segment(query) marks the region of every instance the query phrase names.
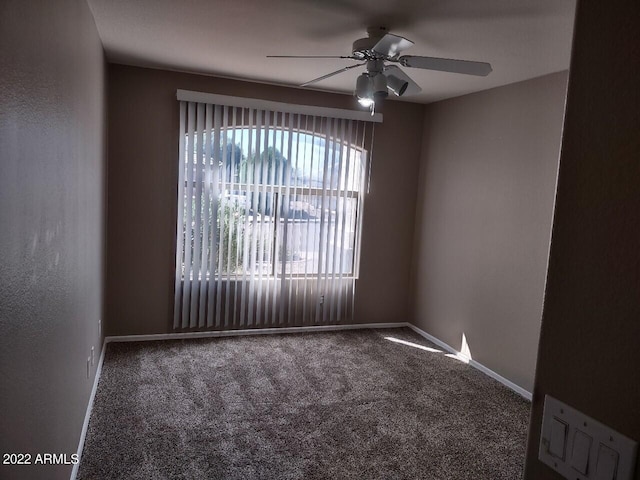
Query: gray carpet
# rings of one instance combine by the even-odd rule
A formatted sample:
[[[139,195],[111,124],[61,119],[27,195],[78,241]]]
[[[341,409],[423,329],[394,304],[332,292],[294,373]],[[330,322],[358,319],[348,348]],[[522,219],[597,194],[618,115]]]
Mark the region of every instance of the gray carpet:
[[[388,336],[437,349],[410,330],[405,328],[173,341],[109,344],[90,422],[78,479],[447,479],[514,480],[522,476],[530,403],[475,369],[441,353],[430,352],[384,339]]]

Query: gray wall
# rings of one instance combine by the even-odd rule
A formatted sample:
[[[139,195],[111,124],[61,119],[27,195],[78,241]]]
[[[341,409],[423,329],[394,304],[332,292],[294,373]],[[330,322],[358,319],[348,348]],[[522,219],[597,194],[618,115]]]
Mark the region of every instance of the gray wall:
[[[613,4],[583,1],[578,6],[568,92],[549,267],[536,376],[525,478],[534,480],[559,479],[558,475],[537,460],[544,395],[549,394],[640,442],[640,90],[640,31],[636,20],[640,17],[640,2],[624,1]],[[640,467],[636,466],[635,479],[640,480]]]
[[[296,103],[354,109],[358,108],[352,96],[334,94],[197,75],[109,64],[109,109],[108,230],[107,313],[108,335],[163,333],[172,331],[175,248],[179,111],[175,90],[184,89]],[[405,321],[408,315],[410,270],[418,165],[420,154],[424,106],[390,101],[383,107],[384,123],[376,127],[373,154],[371,193],[367,196],[364,216],[361,267],[356,299],[356,321],[361,323]]]
[[[101,346],[98,324],[103,304],[103,272],[105,125],[105,66],[102,48],[93,19],[85,0],[34,1],[2,0],[0,7],[0,206],[0,452],[53,453],[71,454],[76,452],[95,371],[87,378],[86,361],[93,344],[97,361]],[[1,465],[0,478],[25,479],[69,478],[71,466],[27,466],[9,467]]]
[[[459,350],[463,333],[467,340],[472,358],[527,390],[532,390],[541,315],[563,115],[567,73],[561,72],[535,79],[428,105],[426,111],[417,205],[414,257],[414,300],[412,317],[415,325]]]

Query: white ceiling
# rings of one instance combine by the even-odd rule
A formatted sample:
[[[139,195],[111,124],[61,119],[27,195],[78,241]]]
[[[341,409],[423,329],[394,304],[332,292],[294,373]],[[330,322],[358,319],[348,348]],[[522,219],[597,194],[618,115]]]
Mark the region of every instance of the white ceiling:
[[[286,85],[297,85],[355,62],[343,59],[266,59],[265,55],[350,55],[352,41],[366,36],[366,26],[381,26],[416,43],[403,54],[452,58],[490,62],[494,70],[487,78],[406,68],[403,69],[424,89],[420,95],[402,98],[408,101],[427,103],[528,79],[569,68],[575,0],[211,0],[89,0],[109,62],[209,74]],[[363,69],[357,68],[313,85],[314,89],[348,93],[353,91],[356,78]]]

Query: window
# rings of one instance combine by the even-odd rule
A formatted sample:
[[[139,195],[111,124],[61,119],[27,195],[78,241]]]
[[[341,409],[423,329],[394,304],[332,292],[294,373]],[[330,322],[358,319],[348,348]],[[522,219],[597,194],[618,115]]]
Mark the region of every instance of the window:
[[[214,326],[231,327],[270,324],[295,324],[300,309],[305,323],[308,312],[310,321],[317,323],[319,309],[325,321],[325,300],[330,302],[329,320],[339,321],[344,317],[339,310],[353,296],[347,291],[349,282],[354,290],[358,272],[358,259],[367,155],[367,122],[296,113],[181,101],[180,167],[176,265],[176,306],[174,318],[176,327]]]
[[[181,268],[183,279],[185,274],[185,247],[196,248],[196,236],[200,247],[205,246],[207,257],[202,267],[196,271],[188,269],[192,280],[194,273],[209,280],[212,275],[208,265],[214,265],[213,274],[235,278],[260,270],[265,275],[339,273],[351,276],[356,274],[353,253],[355,249],[358,199],[362,173],[362,151],[341,145],[333,139],[327,139],[310,132],[256,129],[245,128],[225,128],[219,150],[217,169],[199,162],[196,153],[192,161],[195,167],[203,170],[198,179],[184,181],[184,211],[191,209],[190,245],[183,244]],[[266,149],[258,152],[251,141],[266,136]],[[292,147],[289,159],[281,152],[282,144],[288,146],[290,135]],[[216,194],[206,178],[205,169],[210,176],[215,172]],[[193,139],[194,143],[207,140],[207,133]],[[326,245],[326,255],[321,256],[319,250]],[[184,142],[189,152],[189,137]],[[212,263],[211,254],[219,253]],[[185,154],[185,168],[190,167]],[[187,224],[182,227],[186,236]]]

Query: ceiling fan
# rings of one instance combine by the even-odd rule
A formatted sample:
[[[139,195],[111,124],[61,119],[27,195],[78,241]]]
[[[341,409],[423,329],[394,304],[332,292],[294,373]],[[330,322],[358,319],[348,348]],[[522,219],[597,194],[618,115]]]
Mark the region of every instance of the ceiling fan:
[[[355,90],[355,95],[362,106],[370,108],[373,114],[376,101],[387,97],[390,92],[397,96],[418,94],[422,90],[398,65],[389,65],[385,63],[395,63],[405,67],[481,76],[487,76],[492,70],[490,63],[432,57],[399,55],[403,51],[415,44],[406,38],[389,33],[385,27],[376,27],[367,29],[368,37],[359,39],[353,43],[352,54],[347,56],[306,56],[268,55],[267,58],[331,58],[352,59],[360,62],[327,74],[304,83],[299,86],[307,86],[321,81],[351,69],[365,66],[365,72],[358,77]]]

